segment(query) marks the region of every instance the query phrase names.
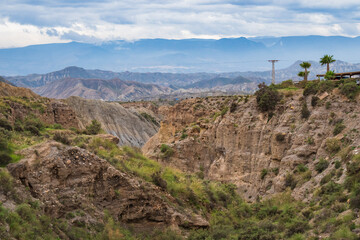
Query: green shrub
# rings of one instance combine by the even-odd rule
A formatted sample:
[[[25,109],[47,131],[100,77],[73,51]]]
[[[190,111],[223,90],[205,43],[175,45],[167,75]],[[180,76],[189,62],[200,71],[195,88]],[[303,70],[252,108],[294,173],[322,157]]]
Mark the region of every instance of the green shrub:
[[[333,135],[335,136],[342,132],[346,127],[342,122],[338,122],[340,123],[336,123],[335,127],[333,131]]]
[[[277,140],[275,141],[282,142],[285,140],[285,134],[279,133],[277,133],[275,139]]]
[[[318,163],[315,166],[315,170],[320,173],[322,172],[328,167],[329,163],[329,162],[324,159],[320,159]]]
[[[335,83],[332,81],[320,81],[319,86],[319,92],[322,92],[320,93],[324,92],[328,91],[328,92],[334,89],[335,87]]]
[[[221,116],[223,117],[227,112],[229,108],[227,107],[225,107],[225,109],[224,107],[220,113]]]
[[[310,114],[310,110],[309,112],[306,102],[304,102],[302,106],[301,113],[301,117],[305,119],[309,118]]]
[[[161,177],[161,173],[159,171],[154,173],[151,176],[152,182],[156,185],[162,188],[163,189],[167,189],[167,182]]]
[[[6,170],[2,169],[0,169],[0,189],[6,193],[10,192],[13,188],[13,180],[10,174]]]
[[[318,92],[319,88],[319,84],[317,82],[311,81],[309,82],[308,82],[304,89],[303,94],[305,96],[311,95],[315,95]]]
[[[331,102],[327,101],[329,102],[326,102],[325,107],[326,109],[330,109],[331,105]]]
[[[311,106],[314,107],[317,105],[320,99],[316,96],[312,96],[311,101]]]
[[[354,99],[356,96],[359,90],[359,88],[355,82],[348,82],[341,86],[340,89],[341,94],[345,95],[348,99]]]
[[[335,168],[338,169],[341,167],[341,162],[337,160],[335,162]]]
[[[85,133],[89,135],[95,135],[100,133],[101,129],[101,123],[96,120],[92,120],[91,124],[87,126],[86,127]]]
[[[54,124],[50,127],[53,129],[63,129],[62,125],[57,123]]]
[[[331,139],[327,139],[325,145],[327,152],[332,153],[337,153],[341,148],[341,144],[340,140],[339,140],[335,138],[329,138]]]
[[[0,118],[0,128],[3,128],[9,131],[12,131],[13,129],[12,125],[11,124],[8,120],[4,118]]]
[[[325,76],[323,77],[327,80],[330,80],[335,79],[335,72],[330,70],[331,71],[326,72]]]
[[[267,111],[271,111],[275,110],[275,108],[278,102],[280,101],[281,97],[277,90],[268,86],[264,85],[266,84],[264,83],[258,85],[259,89],[259,90],[255,92],[256,100],[257,100],[257,104],[260,110],[264,112]]]
[[[40,131],[37,127],[30,125],[29,125],[25,127],[25,130],[29,131],[31,134],[39,136],[41,135]]]
[[[326,175],[321,179],[320,184],[323,185],[327,183],[331,180],[332,176],[332,174],[331,173]]]
[[[162,152],[162,157],[164,158],[168,158],[172,156],[174,154],[174,150],[169,146],[165,144],[162,144],[160,148],[161,154]]]
[[[297,182],[292,174],[287,174],[285,178],[285,187],[291,187],[289,188],[294,189],[296,187],[297,183]]]
[[[188,133],[187,135],[186,132],[183,132],[180,138],[183,140],[188,137]]]
[[[230,113],[236,112],[234,111],[236,110],[238,105],[237,104],[236,102],[232,102],[231,106],[230,107]]]
[[[305,172],[309,169],[303,164],[299,164],[297,167],[297,171],[300,172]]]
[[[66,145],[70,145],[71,143],[71,142],[68,137],[66,133],[60,132],[56,132],[54,135],[53,140],[60,142]]]
[[[141,116],[148,121],[156,125],[157,126],[159,126],[160,125],[158,121],[152,116],[149,114],[145,112],[140,113]]]
[[[272,168],[271,171],[276,175],[280,174],[279,173],[279,168]]]
[[[262,180],[263,180],[268,173],[268,170],[266,169],[262,169],[261,174],[260,176]]]
[[[0,166],[5,166],[12,161],[12,160],[11,156],[7,153],[0,153]]]

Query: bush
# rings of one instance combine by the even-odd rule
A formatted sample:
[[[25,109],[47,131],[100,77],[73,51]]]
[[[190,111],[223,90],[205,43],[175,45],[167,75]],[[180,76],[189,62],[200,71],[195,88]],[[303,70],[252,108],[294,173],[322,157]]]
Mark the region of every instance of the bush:
[[[96,120],[92,120],[91,124],[87,126],[86,127],[85,133],[89,135],[95,135],[99,133],[100,133],[101,129],[101,123]]]
[[[12,161],[12,160],[11,156],[7,153],[0,153],[0,166],[5,166]]]
[[[359,88],[355,82],[348,82],[341,86],[340,89],[341,94],[345,95],[348,99],[354,99],[356,96],[358,92]]]
[[[264,83],[258,85],[259,89],[259,90],[255,92],[256,100],[257,100],[257,104],[260,110],[264,112],[267,111],[271,111],[275,110],[275,108],[278,102],[280,101],[281,97],[277,90],[268,86],[264,85],[266,84]]]
[[[335,138],[329,138],[331,139],[327,139],[325,144],[326,148],[326,150],[330,153],[337,153],[341,148],[341,144],[340,140],[339,140]]]
[[[276,141],[281,142],[283,142],[285,139],[285,134],[279,133],[277,133],[276,136]]]
[[[152,182],[156,185],[162,188],[163,189],[167,189],[167,182],[161,177],[161,173],[160,172],[156,172],[151,175]]]
[[[161,153],[163,153],[162,156],[163,158],[167,158],[171,157],[174,153],[174,150],[169,146],[165,144],[162,144],[160,148]]]
[[[323,172],[328,166],[329,164],[329,162],[324,159],[320,159],[318,163],[315,166],[315,170],[319,173]]]
[[[232,113],[236,110],[237,106],[237,103],[236,102],[232,102],[232,103],[230,107],[230,112]]]
[[[285,187],[291,187],[289,188],[293,189],[295,188],[297,183],[293,175],[291,174],[287,174],[285,178]]]
[[[311,95],[315,95],[318,91],[319,90],[319,86],[318,82],[308,82],[304,89],[303,94],[305,96]]]
[[[334,129],[333,131],[333,135],[335,136],[342,132],[346,127],[342,122],[340,122],[336,124]]]
[[[268,173],[268,170],[266,169],[262,169],[261,174],[261,179],[263,180]]]
[[[325,107],[326,109],[330,109],[331,105],[331,102],[327,101],[329,102],[326,102]]]
[[[320,81],[319,86],[319,92],[321,92],[321,93],[326,91],[330,91],[334,89],[335,87],[335,83],[332,81]]]
[[[323,77],[327,80],[331,80],[335,78],[335,73],[334,72],[330,70],[331,71],[326,72],[325,76]]]
[[[0,169],[0,189],[6,193],[10,192],[13,188],[13,180],[11,176],[6,170],[2,169]]]
[[[13,129],[12,125],[10,123],[7,119],[3,118],[0,118],[0,127],[5,129],[9,131],[12,131]]]
[[[224,107],[220,113],[221,117],[223,117],[227,112],[229,108],[227,107],[225,107],[225,109]]]
[[[66,134],[62,132],[56,132],[54,135],[53,140],[60,142],[66,145],[70,145],[71,142]]]
[[[30,125],[31,126],[26,126],[25,129],[26,130],[30,132],[31,134],[39,136],[41,135],[40,132],[40,131],[37,127]]]
[[[335,162],[335,168],[338,169],[341,167],[341,162],[337,160]]]
[[[305,172],[309,169],[303,164],[299,164],[297,167],[297,171],[301,172]]]
[[[302,106],[301,113],[301,117],[305,119],[307,119],[310,115],[310,111],[308,109],[306,102],[304,102]]]
[[[318,102],[320,99],[316,96],[312,96],[311,101],[311,106],[314,107],[318,104]]]
[[[331,173],[326,175],[321,179],[320,184],[323,185],[327,183],[331,180],[332,176],[332,174]]]

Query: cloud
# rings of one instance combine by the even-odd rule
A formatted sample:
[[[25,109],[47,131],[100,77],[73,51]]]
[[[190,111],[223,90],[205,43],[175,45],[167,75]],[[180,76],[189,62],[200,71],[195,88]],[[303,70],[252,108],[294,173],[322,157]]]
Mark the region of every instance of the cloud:
[[[176,1],[170,0],[131,0],[113,1],[109,0],[99,1],[66,0],[62,1],[50,0],[16,0],[10,1],[0,0],[0,6],[2,10],[0,14],[0,34],[7,37],[0,37],[0,47],[24,46],[29,44],[71,41],[96,42],[121,39],[128,40],[134,40],[144,38],[169,38],[173,39],[190,38],[212,38],[250,36],[328,35],[334,35],[355,36],[359,35],[359,17],[360,3],[356,0],[345,0],[341,1],[329,0],[304,0],[300,1],[292,0],[183,0]]]

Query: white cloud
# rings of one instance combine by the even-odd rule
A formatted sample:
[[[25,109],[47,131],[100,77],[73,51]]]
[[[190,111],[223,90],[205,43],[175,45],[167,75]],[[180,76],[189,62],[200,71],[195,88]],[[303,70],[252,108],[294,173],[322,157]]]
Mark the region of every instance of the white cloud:
[[[166,0],[80,1],[60,1],[49,0],[37,1],[15,0],[11,2],[0,0],[1,16],[0,21],[0,47],[22,46],[37,43],[60,42],[73,40],[80,41],[102,41],[122,39],[129,40],[134,40],[142,38],[169,38],[173,39],[190,38],[219,38],[223,37],[256,36],[323,35],[339,35],[352,36],[359,35],[360,31],[357,20],[360,3],[356,0],[345,0],[341,1],[327,0],[305,0],[301,1],[289,0],[259,0],[251,1],[225,0],[182,0],[178,1]]]

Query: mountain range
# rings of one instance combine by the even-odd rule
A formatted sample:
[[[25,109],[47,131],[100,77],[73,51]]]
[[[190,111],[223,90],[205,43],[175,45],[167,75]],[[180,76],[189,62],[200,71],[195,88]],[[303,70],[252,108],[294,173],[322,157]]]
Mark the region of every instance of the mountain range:
[[[0,80],[17,86],[30,88],[35,92],[43,96],[53,98],[66,98],[72,96],[78,96],[90,99],[101,99],[109,101],[126,101],[161,98],[184,98],[194,96],[220,95],[225,93],[229,94],[240,93],[249,93],[254,92],[257,88],[258,83],[262,82],[271,83],[271,71],[260,71],[213,73],[163,73],[157,72],[153,73],[125,72],[117,72],[101,70],[90,70],[78,67],[72,66],[61,70],[44,74],[32,74],[24,76],[5,77]],[[302,80],[296,74],[302,70],[299,64],[303,61],[298,60],[286,68],[276,70],[276,81],[279,82],[290,79],[295,80]],[[360,70],[360,64],[353,64],[338,60],[330,65],[332,70],[339,72],[356,71]],[[309,79],[315,79],[317,74],[326,72],[326,66],[321,66],[317,61],[308,61],[311,63]]]
[[[52,72],[70,66],[78,66],[88,69],[103,69],[118,72],[128,71],[133,72],[164,72],[181,73],[210,72],[214,73],[225,72],[262,71],[271,69],[271,65],[266,60],[271,59],[283,60],[277,63],[277,68],[283,68],[299,59],[318,59],[325,54],[331,54],[337,59],[341,59],[348,62],[360,62],[354,53],[360,50],[360,38],[311,36],[299,36],[297,37],[265,38],[232,38],[215,40],[211,39],[186,39],[180,40],[158,39],[145,39],[132,42],[122,41],[114,41],[97,44],[83,43],[76,42],[36,45],[19,48],[0,49],[0,75],[10,76]]]

